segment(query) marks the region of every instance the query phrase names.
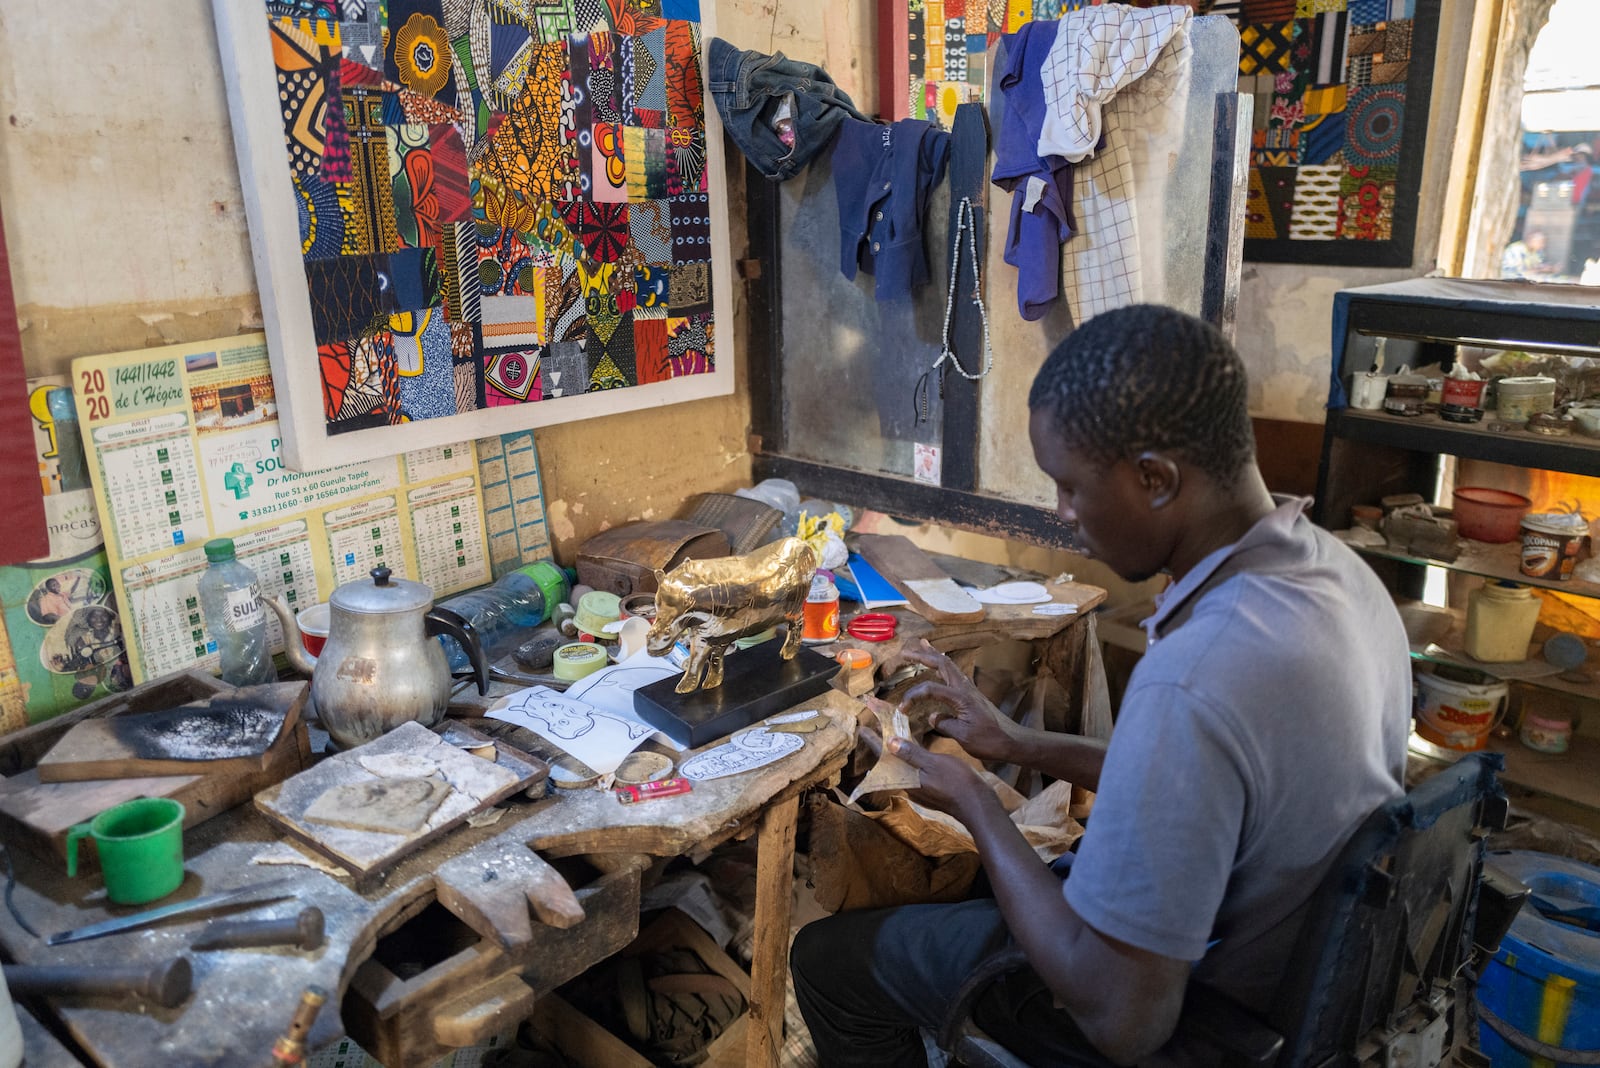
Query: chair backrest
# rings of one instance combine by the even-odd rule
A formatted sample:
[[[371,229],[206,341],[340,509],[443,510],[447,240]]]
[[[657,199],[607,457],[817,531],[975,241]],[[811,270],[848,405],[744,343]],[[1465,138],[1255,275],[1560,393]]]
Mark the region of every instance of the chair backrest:
[[[1428,993],[1436,979],[1450,981],[1471,952],[1474,914],[1484,855],[1480,825],[1503,818],[1505,800],[1495,780],[1504,760],[1496,753],[1470,754],[1373,813],[1347,843],[1314,895],[1269,1023],[1286,1039],[1279,1067],[1350,1063],[1358,1040]]]

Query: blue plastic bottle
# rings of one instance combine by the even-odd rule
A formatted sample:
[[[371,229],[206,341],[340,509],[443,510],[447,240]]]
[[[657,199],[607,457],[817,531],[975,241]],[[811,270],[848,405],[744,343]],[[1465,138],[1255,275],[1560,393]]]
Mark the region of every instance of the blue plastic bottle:
[[[566,576],[551,563],[541,561],[510,572],[487,586],[451,597],[439,604],[468,620],[477,632],[486,659],[492,661],[510,652],[529,630],[548,618],[550,610],[567,595]],[[451,636],[441,635],[452,672],[470,670],[470,663],[465,652]]]

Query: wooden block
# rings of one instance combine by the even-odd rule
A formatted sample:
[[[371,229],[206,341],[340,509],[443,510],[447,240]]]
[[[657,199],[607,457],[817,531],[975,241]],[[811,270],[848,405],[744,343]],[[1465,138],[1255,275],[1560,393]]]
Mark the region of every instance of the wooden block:
[[[483,937],[511,951],[532,941],[534,934],[529,908],[542,924],[566,930],[585,920],[584,909],[562,875],[530,849],[510,847],[491,841],[448,860],[437,869],[434,882],[437,901]]]
[[[769,806],[762,818],[758,839],[752,967],[749,1000],[750,1027],[746,1049],[748,1065],[775,1068],[781,1059],[793,883],[794,846],[798,811],[798,795]]]
[[[487,809],[549,773],[545,764],[515,759],[503,748],[493,762],[465,753],[419,723],[410,722],[365,745],[329,757],[316,766],[254,796],[256,807],[287,833],[351,871],[361,881],[381,874],[399,859],[447,833],[471,815]],[[305,820],[306,810],[329,788],[346,783],[365,783],[381,778],[360,764],[364,757],[403,756],[430,759],[453,789],[422,826],[412,833],[389,833],[328,826]]]
[[[931,623],[969,623],[985,619],[985,607],[962,589],[920,549],[902,535],[860,535],[857,539],[857,551],[906,598],[913,610]]]
[[[535,1004],[535,991],[515,975],[507,974],[463,994],[440,1008],[433,1015],[433,1033],[435,1041],[444,1046],[460,1048],[480,1042],[499,1031],[514,1026],[529,1015]]]
[[[579,1068],[651,1068],[651,1063],[621,1040],[557,995],[552,993],[539,998],[534,1005],[531,1019],[536,1029]]]
[[[0,738],[0,775],[11,775],[33,767],[70,728],[81,722],[129,713],[152,711],[172,707],[231,691],[233,687],[201,671],[185,671],[147,682],[123,693],[110,696]]]
[[[70,828],[113,806],[140,797],[169,797],[185,805],[185,827],[192,827],[248,801],[258,791],[273,786],[303,770],[310,761],[309,735],[305,723],[297,723],[293,730],[281,735],[269,751],[266,765],[257,771],[241,774],[221,773],[53,783],[42,783],[36,770],[28,770],[0,782],[0,839],[22,845],[42,857],[64,860],[66,835]],[[94,852],[80,853],[81,860],[93,862]]]
[[[37,763],[41,781],[60,782],[211,773],[251,774],[267,766],[269,749],[281,735],[292,732],[300,720],[308,685],[264,687],[250,694],[227,694],[210,701],[170,709],[91,720],[75,724]],[[228,754],[207,759],[202,754],[209,752]]]

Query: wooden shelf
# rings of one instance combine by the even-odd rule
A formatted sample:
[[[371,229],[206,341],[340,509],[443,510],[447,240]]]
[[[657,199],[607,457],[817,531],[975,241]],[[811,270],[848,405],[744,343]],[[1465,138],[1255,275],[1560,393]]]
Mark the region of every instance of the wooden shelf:
[[[1351,549],[1368,556],[1441,568],[1584,597],[1600,598],[1600,584],[1573,579],[1565,581],[1529,577],[1520,572],[1520,543],[1494,544],[1462,539],[1462,550],[1456,560],[1448,562],[1427,557],[1400,552],[1383,547],[1368,547],[1345,542]]]
[[[1522,430],[1501,433],[1486,429],[1489,417],[1477,424],[1459,424],[1446,421],[1435,412],[1409,417],[1374,411],[1346,408],[1328,412],[1328,432],[1341,438],[1427,453],[1439,453],[1509,465],[1586,475],[1600,471],[1600,439],[1575,434],[1553,437]]]
[[[1506,766],[1500,777],[1502,782],[1537,793],[1559,798],[1600,812],[1600,739],[1574,732],[1568,752],[1561,754],[1545,754],[1528,749],[1515,738],[1490,737],[1487,749],[1503,754]],[[1413,735],[1410,752],[1442,762],[1452,762],[1462,755],[1430,746]]]
[[[1436,641],[1411,642],[1411,660],[1423,660],[1429,664],[1448,664],[1466,668],[1508,681],[1560,692],[1589,700],[1600,700],[1600,660],[1594,660],[1594,652],[1590,651],[1590,662],[1577,669],[1589,677],[1589,681],[1574,681],[1557,673],[1527,677],[1517,672],[1526,665],[1519,661],[1512,664],[1487,664],[1466,655],[1466,612],[1450,611],[1455,621],[1449,630]],[[1535,640],[1528,644],[1528,659],[1542,665],[1544,641]]]

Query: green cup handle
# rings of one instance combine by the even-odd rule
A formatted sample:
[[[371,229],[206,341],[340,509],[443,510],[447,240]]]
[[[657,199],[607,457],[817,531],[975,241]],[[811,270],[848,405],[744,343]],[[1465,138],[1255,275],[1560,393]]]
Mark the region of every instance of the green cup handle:
[[[67,877],[75,877],[77,873],[78,847],[80,840],[91,835],[91,823],[87,822],[73,826],[68,832],[65,842],[67,858]]]

